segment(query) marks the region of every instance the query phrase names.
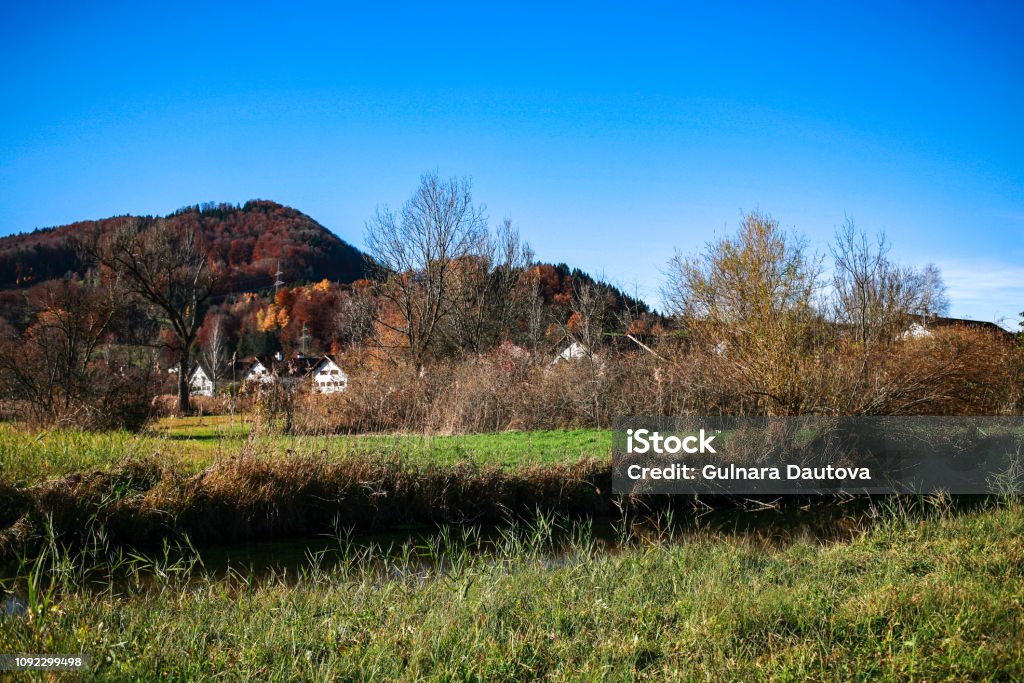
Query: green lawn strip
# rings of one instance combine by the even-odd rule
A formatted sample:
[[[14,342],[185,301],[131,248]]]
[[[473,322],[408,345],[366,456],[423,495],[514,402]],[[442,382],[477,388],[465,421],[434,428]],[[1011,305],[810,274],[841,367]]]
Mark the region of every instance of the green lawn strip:
[[[183,473],[195,472],[222,458],[235,457],[243,452],[258,457],[273,457],[295,453],[335,458],[378,455],[401,458],[418,465],[434,464],[447,465],[466,462],[482,465],[494,464],[506,468],[574,462],[582,457],[609,458],[611,449],[611,431],[588,429],[458,435],[383,434],[324,436],[246,436],[242,430],[249,427],[238,417],[233,424],[227,416],[179,419],[159,423],[147,433],[109,432],[87,432],[61,429],[32,431],[0,423],[0,482],[31,484],[76,473],[110,469],[130,459],[156,458],[160,463]]]
[[[396,454],[409,459],[410,463],[423,464],[429,463],[446,464],[469,462],[480,465],[491,464],[510,467],[574,462],[582,457],[611,458],[611,431],[595,429],[579,429],[524,432],[508,432],[460,435],[377,434],[321,437],[312,436],[282,437],[278,445],[299,452],[326,452],[332,455],[373,454],[377,453]]]
[[[190,439],[201,440],[205,439],[244,438],[250,433],[251,423],[247,415],[242,414],[234,415],[171,417],[162,418],[153,422],[149,428],[149,432],[161,436],[180,439]]]

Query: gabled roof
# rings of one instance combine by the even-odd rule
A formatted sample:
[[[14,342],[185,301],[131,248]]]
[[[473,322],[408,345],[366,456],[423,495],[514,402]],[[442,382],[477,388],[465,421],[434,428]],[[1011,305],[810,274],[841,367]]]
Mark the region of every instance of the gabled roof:
[[[242,373],[247,372],[258,364],[266,368],[269,366],[269,362],[266,362],[258,357],[253,356],[248,358],[238,359],[235,363],[235,369]]]
[[[296,354],[298,355],[275,362],[274,369],[276,374],[282,377],[303,377],[314,371],[321,361],[320,357],[307,356],[300,354]]]
[[[344,372],[340,363],[330,354],[325,354],[317,360],[316,364],[312,367],[311,372],[315,374],[317,372],[325,365],[329,362],[332,363]]]
[[[200,360],[197,360],[194,367],[189,374],[189,378],[190,380],[195,377],[196,374],[200,369],[208,379],[212,379],[213,375],[206,366],[205,363]]]
[[[270,369],[268,362],[257,357],[246,357],[248,358],[236,359],[230,367],[228,374],[234,379],[239,380],[243,380],[249,373],[258,364],[264,367],[269,373]]]
[[[598,355],[588,350],[584,345],[577,341],[573,341],[559,353],[555,357],[552,361],[551,365],[564,361],[574,360],[591,357],[596,359]]]
[[[967,319],[946,317],[933,315],[915,315],[909,316],[911,320],[925,328],[930,327],[966,327],[983,330],[1003,335],[1012,335],[1013,333],[993,322]]]
[[[267,373],[283,380],[303,378],[315,373],[322,364],[328,360],[335,363],[340,368],[340,364],[332,357],[328,355],[320,356],[309,356],[301,354],[297,354],[290,357],[285,357],[280,360],[272,358],[251,357],[236,360],[233,370],[237,379],[242,380],[259,365],[263,367]]]

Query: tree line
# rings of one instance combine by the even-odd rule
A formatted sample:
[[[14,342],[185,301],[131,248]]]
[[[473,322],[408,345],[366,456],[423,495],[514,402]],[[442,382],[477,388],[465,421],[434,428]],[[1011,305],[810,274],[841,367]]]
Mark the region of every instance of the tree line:
[[[199,359],[217,375],[241,350],[347,354],[368,375],[391,378],[375,387],[437,384],[501,354],[534,368],[521,377],[526,396],[533,386],[551,386],[552,353],[572,343],[571,370],[557,370],[573,383],[579,406],[563,408],[567,422],[605,423],[612,411],[644,409],[771,414],[903,414],[918,411],[1017,410],[1016,395],[1006,383],[1016,381],[1017,353],[1005,336],[931,324],[949,309],[941,274],[934,266],[910,267],[894,262],[885,235],[869,236],[849,221],[838,230],[827,254],[812,253],[805,241],[763,213],[746,214],[735,234],[710,242],[697,254],[678,253],[668,262],[663,290],[664,317],[613,287],[564,266],[540,265],[510,220],[491,226],[484,207],[474,201],[470,180],[426,174],[413,195],[397,211],[382,207],[366,223],[367,277],[347,286],[329,281],[278,287],[271,296],[223,294],[232,274],[223,260],[212,258],[201,231],[186,220],[123,220],[116,230],[85,231],[75,240],[76,251],[94,267],[87,276],[47,283],[28,304],[33,321],[21,331],[6,330],[0,361],[0,390],[37,419],[73,421],[103,414],[117,397],[159,390],[151,369],[162,358],[174,359],[178,410],[190,410],[189,373]],[[654,403],[641,396],[644,377],[668,392]],[[638,386],[608,381],[627,366]],[[921,340],[907,338],[914,325],[929,330]],[[194,209],[216,214],[224,208],[212,206]]]

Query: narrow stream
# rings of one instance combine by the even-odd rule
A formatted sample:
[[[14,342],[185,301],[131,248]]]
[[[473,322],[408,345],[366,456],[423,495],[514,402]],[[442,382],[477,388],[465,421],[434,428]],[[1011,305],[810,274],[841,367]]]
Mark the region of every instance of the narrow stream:
[[[605,553],[615,553],[628,540],[651,540],[672,538],[676,542],[684,542],[700,534],[741,538],[780,547],[797,540],[807,539],[824,543],[848,540],[856,535],[869,511],[864,505],[830,506],[812,509],[778,510],[717,510],[680,520],[678,516],[669,525],[662,520],[640,519],[623,530],[623,522],[605,519],[589,520],[587,533]],[[435,526],[350,537],[328,536],[235,544],[206,548],[199,551],[204,568],[216,575],[225,575],[231,571],[259,578],[273,573],[280,575],[308,565],[312,556],[319,555],[326,566],[342,557],[342,548],[346,543],[351,547],[376,546],[385,557],[396,559],[402,556],[404,546],[412,549],[415,562],[427,570],[434,566],[433,551],[439,548],[441,535]],[[509,531],[509,527],[485,526],[481,527],[448,527],[450,543],[459,551],[461,545],[476,553],[493,553]],[[562,555],[573,538],[573,522],[558,522],[552,530],[545,554],[555,559]],[[530,534],[531,526],[516,527],[522,534]]]
[[[615,554],[628,542],[666,542],[683,543],[702,536],[739,538],[773,547],[781,547],[800,539],[826,543],[849,540],[858,534],[871,514],[871,507],[862,500],[778,510],[717,509],[673,518],[643,519],[630,523],[608,520],[591,520],[584,522],[559,522],[544,530],[535,526],[423,527],[372,534],[324,536],[223,545],[198,549],[194,557],[172,552],[167,559],[172,571],[179,571],[187,561],[194,561],[189,578],[222,580],[231,578],[259,582],[272,579],[292,582],[315,567],[322,570],[332,570],[362,555],[368,556],[376,575],[383,581],[412,574],[425,578],[445,571],[446,556],[464,553],[495,558],[496,562],[508,558],[501,553],[513,534],[520,538],[540,537],[540,560],[555,567],[565,562],[575,540],[582,534],[600,553]],[[153,579],[97,568],[86,582],[98,591],[137,589]],[[7,579],[0,617],[22,616],[29,606],[23,580]],[[3,568],[0,577],[12,577],[18,568]]]

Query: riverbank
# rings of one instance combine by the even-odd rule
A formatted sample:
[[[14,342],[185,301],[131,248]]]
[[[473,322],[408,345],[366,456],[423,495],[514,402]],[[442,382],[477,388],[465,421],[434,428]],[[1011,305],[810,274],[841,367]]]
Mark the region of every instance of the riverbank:
[[[52,430],[36,432],[0,424],[0,561],[34,553],[42,536],[51,533],[71,547],[81,547],[101,536],[104,543],[136,547],[155,546],[187,537],[200,545],[318,535],[342,528],[366,532],[402,525],[445,523],[491,523],[543,512],[571,515],[607,515],[613,510],[607,461],[611,446],[610,431],[590,429],[457,435],[381,434],[338,436],[251,435],[243,418],[219,417],[162,420],[145,434]]]
[[[287,454],[277,457],[240,456],[222,460],[192,475],[152,459],[130,460],[106,470],[76,474],[27,487],[0,483],[0,560],[33,553],[45,535],[53,536],[59,543],[75,548],[95,544],[97,537],[110,546],[150,547],[185,538],[198,545],[328,534],[341,529],[365,532],[412,524],[489,524],[514,521],[540,513],[574,517],[603,517],[615,511],[609,462],[588,458],[569,464],[507,468],[463,462],[452,465],[410,463],[401,457],[360,455],[337,459],[314,455]]]
[[[570,529],[560,554],[551,555],[551,524],[513,528],[487,553],[472,553],[443,534],[430,543],[437,560],[430,566],[356,546],[344,549],[346,560],[327,569],[313,556],[302,573],[257,580],[238,572],[230,578],[205,577],[201,565],[154,561],[139,588],[62,585],[42,579],[69,575],[59,570],[38,574],[34,603],[19,615],[0,619],[0,651],[90,653],[95,679],[170,677],[192,680],[535,680],[647,679],[652,680],[1019,680],[1024,674],[1024,511],[1017,501],[959,513],[944,503],[910,508],[892,500],[845,542],[798,538],[782,546],[714,533],[629,537],[612,553],[583,525]]]

